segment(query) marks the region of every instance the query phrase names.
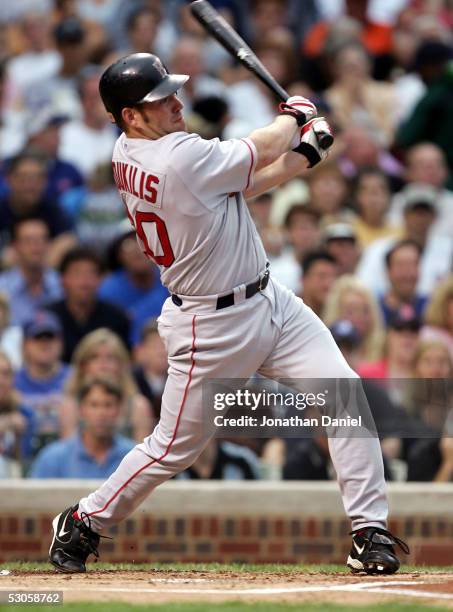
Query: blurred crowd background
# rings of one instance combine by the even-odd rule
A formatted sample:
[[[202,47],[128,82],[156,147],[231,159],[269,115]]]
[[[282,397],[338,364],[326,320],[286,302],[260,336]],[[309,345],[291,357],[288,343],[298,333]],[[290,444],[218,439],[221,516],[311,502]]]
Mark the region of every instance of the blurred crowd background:
[[[273,120],[278,101],[200,28],[183,0],[17,0],[0,5],[0,477],[107,478],[134,443],[150,433],[158,420],[168,360],[155,321],[168,294],[160,282],[157,268],[141,253],[113,182],[110,161],[118,130],[109,122],[98,94],[99,74],[115,59],[132,52],[155,52],[173,72],[191,75],[181,93],[189,128],[207,138],[240,138]],[[270,257],[272,275],[299,295],[325,321],[349,363],[366,379],[365,388],[381,439],[388,479],[452,481],[453,477],[453,424],[450,414],[453,355],[453,0],[212,0],[214,4],[248,42],[278,81],[291,93],[310,97],[334,127],[336,141],[327,161],[281,187],[247,202]],[[317,435],[307,439],[214,440],[182,478],[243,478],[327,479],[333,477],[325,438]]]

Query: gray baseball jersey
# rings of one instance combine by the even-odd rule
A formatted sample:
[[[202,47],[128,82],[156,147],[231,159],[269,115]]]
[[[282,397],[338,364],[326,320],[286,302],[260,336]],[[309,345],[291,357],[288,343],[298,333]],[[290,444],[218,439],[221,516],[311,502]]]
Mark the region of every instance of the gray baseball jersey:
[[[241,192],[250,185],[257,156],[255,146],[250,139],[221,141],[217,139],[205,140],[195,134],[176,132],[153,141],[141,139],[129,139],[123,134],[118,138],[113,155],[114,177],[144,252],[154,259],[160,268],[162,282],[171,293],[190,296],[222,294],[245,282],[249,282],[265,269],[266,254]]]
[[[163,281],[172,292],[184,297],[180,300],[166,299],[159,321],[159,331],[168,352],[169,370],[163,398],[160,420],[151,435],[129,452],[113,475],[96,491],[80,501],[78,510],[88,515],[95,530],[99,531],[129,515],[154,488],[193,463],[215,432],[203,411],[203,381],[212,378],[247,378],[258,372],[266,377],[293,379],[294,388],[303,390],[305,378],[353,378],[357,376],[348,365],[324,324],[299,298],[271,278],[266,287],[250,296],[245,283],[256,281],[265,268],[265,253],[241,193],[250,183],[256,161],[256,150],[251,140],[206,141],[195,135],[178,132],[153,140],[118,138],[113,157],[115,178],[144,251],[160,266]],[[385,528],[387,513],[382,459],[378,438],[354,437],[349,438],[329,438],[329,449],[339,481],[345,507],[355,530],[369,524]],[[234,291],[234,300],[219,309],[218,294]]]

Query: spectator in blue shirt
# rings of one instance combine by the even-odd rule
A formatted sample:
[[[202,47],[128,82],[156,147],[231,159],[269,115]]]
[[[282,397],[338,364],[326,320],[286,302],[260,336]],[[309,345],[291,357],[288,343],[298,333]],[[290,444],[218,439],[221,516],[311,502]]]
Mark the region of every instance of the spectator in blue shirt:
[[[145,255],[141,250],[133,230],[131,230],[129,220],[127,220],[128,231],[114,241],[110,249],[110,266],[113,272],[106,277],[100,286],[98,294],[100,298],[119,306],[127,311],[131,319],[132,327],[131,338],[133,345],[140,340],[140,333],[145,322],[160,315],[163,303],[169,295],[168,291],[161,284],[158,268]]]
[[[17,265],[0,274],[0,291],[6,295],[13,306],[10,310],[10,323],[14,325],[22,325],[33,317],[36,312],[41,309],[50,301],[60,298],[62,294],[58,273],[47,265],[50,242],[49,229],[47,223],[42,219],[32,214],[16,221],[11,228],[13,257]]]
[[[16,156],[8,161],[5,177],[8,189],[7,193],[0,198],[0,249],[4,249],[8,244],[11,238],[11,227],[17,220],[30,215],[38,216],[47,223],[52,241],[50,245],[49,261],[53,264],[59,260],[62,252],[74,243],[73,224],[57,203],[47,198],[45,194],[47,179],[47,166],[45,158],[40,154],[31,151],[27,151]],[[2,253],[3,262],[10,263],[8,259],[8,250]]]
[[[149,292],[147,296],[140,301],[130,309],[132,322],[130,339],[131,343],[134,347],[139,343],[146,325],[149,320],[158,318],[162,310],[163,303],[168,296],[167,291],[164,287],[163,289],[166,297],[163,297],[161,292]]]
[[[406,239],[396,243],[387,254],[385,258],[386,265],[390,287],[386,293],[379,298],[379,302],[385,322],[387,326],[402,308],[410,310],[418,319],[422,319],[427,302],[427,296],[417,293],[417,285],[419,277],[421,250],[420,246],[413,240]]]
[[[104,479],[114,472],[123,458],[134,446],[135,442],[115,433],[119,421],[123,399],[123,390],[112,378],[98,377],[90,380],[82,387],[79,395],[80,427],[78,433],[70,438],[52,443],[41,451],[31,468],[31,478],[81,478]]]
[[[33,456],[45,444],[58,438],[60,434],[60,414],[63,401],[63,391],[69,372],[69,367],[61,362],[62,346],[62,330],[59,320],[54,314],[44,311],[39,311],[23,327],[23,350],[24,366],[18,370],[15,379],[15,387],[20,393],[25,404],[32,409],[36,420],[36,429],[33,441]]]

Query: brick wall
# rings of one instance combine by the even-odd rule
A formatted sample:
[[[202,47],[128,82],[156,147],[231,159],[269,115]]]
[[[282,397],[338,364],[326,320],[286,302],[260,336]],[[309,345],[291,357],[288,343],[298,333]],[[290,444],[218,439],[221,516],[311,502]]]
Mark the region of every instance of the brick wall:
[[[297,562],[344,562],[350,546],[349,525],[343,514],[337,490],[333,483],[297,483],[289,486],[285,483],[248,483],[245,489],[242,483],[183,483],[169,483],[163,487],[129,519],[109,531],[114,540],[103,540],[100,548],[102,560],[132,562],[183,561]],[[37,484],[20,481],[12,485],[7,492],[6,483],[0,484],[0,562],[11,560],[41,560],[47,557],[51,520],[58,511],[88,492],[84,483],[62,483],[46,488],[43,482]],[[453,508],[452,499],[453,487],[444,485],[409,485],[394,485],[391,489],[392,518],[388,527],[411,545],[411,555],[406,561],[417,564],[453,564]]]

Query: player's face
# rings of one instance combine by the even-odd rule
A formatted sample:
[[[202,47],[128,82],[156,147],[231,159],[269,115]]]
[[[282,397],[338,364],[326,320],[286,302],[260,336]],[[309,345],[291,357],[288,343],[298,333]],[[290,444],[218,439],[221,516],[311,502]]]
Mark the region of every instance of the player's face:
[[[183,104],[177,97],[175,93],[160,100],[142,104],[138,107],[137,130],[142,137],[153,139],[159,138],[171,133],[181,131],[185,131],[186,127],[185,121],[182,114]]]

